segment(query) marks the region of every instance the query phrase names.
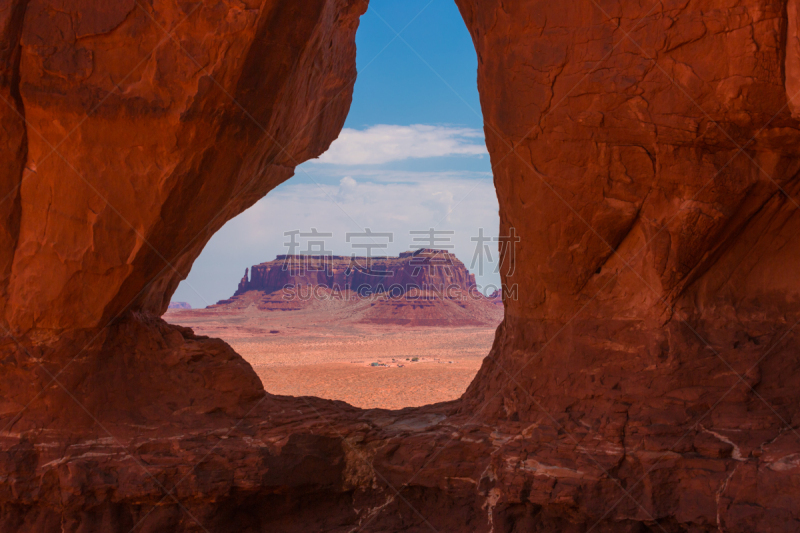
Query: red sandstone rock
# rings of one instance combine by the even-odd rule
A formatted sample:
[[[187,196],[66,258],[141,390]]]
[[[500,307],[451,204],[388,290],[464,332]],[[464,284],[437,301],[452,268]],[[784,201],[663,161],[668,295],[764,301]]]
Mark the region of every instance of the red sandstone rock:
[[[354,33],[367,0],[318,0],[302,5],[276,1],[212,2],[102,2],[47,0],[5,2],[0,21],[0,36],[6,44],[0,63],[11,106],[23,110],[28,129],[21,128],[17,113],[3,105],[5,165],[0,191],[16,190],[2,206],[5,225],[0,241],[0,308],[6,307],[2,322],[17,332],[99,327],[129,308],[159,314],[167,308],[170,296],[214,231],[292,175],[294,166],[323,152],[339,133],[349,107],[355,75]]]
[[[238,316],[243,318],[257,310],[264,313],[281,312],[295,312],[291,318],[299,324],[315,324],[332,320],[342,325],[360,323],[432,327],[497,326],[503,318],[503,312],[492,302],[480,294],[448,294],[435,291],[418,291],[414,289],[404,294],[379,293],[365,296],[353,291],[341,291],[318,285],[303,285],[269,293],[251,290],[207,308],[215,315],[223,314],[226,321],[236,321]],[[209,316],[207,312],[201,311],[190,318]],[[173,317],[172,321],[181,322],[180,317]]]
[[[233,296],[210,307],[225,311],[244,311],[254,304],[260,311],[303,311],[310,323],[314,323],[316,314],[329,315],[334,304],[338,315],[347,315],[346,322],[446,327],[462,326],[497,325],[502,318],[492,301],[483,296],[477,289],[474,277],[454,255],[442,250],[423,249],[415,252],[404,252],[398,257],[381,257],[377,258],[303,255],[278,256],[276,260],[256,265],[246,271]]]
[[[503,298],[502,289],[497,289],[487,296],[488,300],[498,307],[503,307]]]
[[[518,284],[520,299],[506,301],[506,317],[491,355],[465,397],[464,413],[482,409],[482,418],[516,420],[535,429],[550,425],[559,433],[549,445],[519,443],[519,468],[508,470],[503,485],[510,488],[495,504],[518,513],[519,528],[542,528],[558,504],[585,514],[586,527],[603,518],[616,530],[663,527],[668,530],[789,530],[796,517],[776,495],[799,494],[788,478],[765,480],[778,472],[753,455],[797,423],[796,397],[786,385],[796,382],[800,365],[795,347],[800,285],[794,273],[800,263],[800,218],[797,209],[799,127],[787,104],[797,56],[784,51],[796,41],[780,2],[648,4],[514,2],[457,0],[480,57],[478,81],[501,211],[501,235],[515,227],[520,236],[513,276],[504,276],[505,285]],[[573,471],[598,471],[600,481],[587,493],[587,475],[570,480]],[[525,459],[570,470],[527,469]],[[777,497],[765,499],[755,488],[766,483]],[[564,449],[590,447],[566,460]],[[558,480],[548,489],[546,471]],[[727,440],[735,444],[738,453],[734,459]]]
[[[489,358],[462,401],[396,412],[360,411],[338,402],[265,396],[253,371],[222,342],[199,338],[154,319],[213,231],[290,175],[294,164],[324,151],[343,123],[354,73],[353,34],[365,2],[324,0],[256,3],[146,4],[9,0],[0,5],[0,94],[7,102],[0,115],[3,202],[0,238],[0,303],[4,323],[22,336],[1,339],[0,529],[10,531],[265,531],[479,531],[794,531],[798,522],[800,393],[797,187],[800,126],[794,116],[797,76],[797,4],[767,0],[640,3],[457,0],[480,57],[478,79],[500,205],[501,235],[514,227],[522,240],[503,281],[519,288],[519,300],[505,299],[506,315]],[[148,54],[175,24],[174,38]]]
[[[297,255],[279,255],[275,260],[252,266],[249,280],[247,269],[234,296],[253,290],[269,293],[280,291],[289,286],[297,287],[305,285],[320,286],[341,291],[349,290],[359,293],[370,294],[394,291],[401,295],[413,289],[465,295],[477,291],[474,276],[456,256],[444,250],[422,249],[413,252],[403,252],[397,257],[364,257]]]

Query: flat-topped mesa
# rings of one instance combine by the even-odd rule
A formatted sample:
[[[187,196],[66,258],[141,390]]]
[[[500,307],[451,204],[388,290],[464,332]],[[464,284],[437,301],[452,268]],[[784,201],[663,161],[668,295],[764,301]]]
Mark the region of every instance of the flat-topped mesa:
[[[398,294],[413,290],[429,291],[451,297],[465,296],[477,290],[475,278],[455,255],[445,250],[421,249],[402,253],[397,257],[376,257],[296,254],[288,255],[278,255],[275,260],[255,265],[245,273],[233,297],[255,290],[270,293],[282,290],[288,286],[320,286],[343,291],[348,290],[366,293],[377,293],[391,291]]]

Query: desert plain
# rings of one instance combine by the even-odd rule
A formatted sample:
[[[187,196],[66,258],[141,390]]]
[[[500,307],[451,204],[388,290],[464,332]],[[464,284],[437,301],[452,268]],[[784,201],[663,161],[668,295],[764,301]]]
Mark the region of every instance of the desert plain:
[[[333,305],[328,302],[319,302],[306,308],[280,311],[262,311],[254,302],[236,310],[226,306],[187,310],[171,309],[163,316],[168,322],[192,328],[195,334],[221,338],[250,363],[269,393],[278,395],[311,396],[343,401],[360,408],[397,409],[454,400],[461,396],[478,371],[493,342],[496,325],[468,326],[432,326],[359,323],[352,320],[352,307]]]

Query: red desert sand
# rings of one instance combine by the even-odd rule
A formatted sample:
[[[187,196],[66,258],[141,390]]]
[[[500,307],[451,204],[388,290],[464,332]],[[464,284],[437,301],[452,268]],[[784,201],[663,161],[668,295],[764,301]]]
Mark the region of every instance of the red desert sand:
[[[254,306],[239,314],[213,309],[171,310],[163,317],[169,322],[191,327],[196,334],[222,338],[252,365],[268,392],[279,395],[310,396],[341,400],[358,407],[396,409],[456,399],[463,393],[476,374],[484,357],[489,353],[495,332],[494,327],[410,327],[394,325],[337,325],[336,321],[305,311],[283,312],[261,312]],[[387,366],[370,366],[374,362]]]
[[[190,327],[199,335],[222,338],[252,365],[268,392],[279,395],[313,396],[344,401],[357,407],[395,409],[453,400],[461,396],[476,374],[493,341],[496,327],[502,319],[502,305],[497,305],[498,299],[466,293],[475,283],[462,263],[453,257],[446,270],[440,266],[425,270],[439,281],[464,290],[458,298],[431,292],[407,294],[402,297],[360,296],[354,291],[336,291],[336,283],[307,285],[284,289],[284,283],[299,280],[285,266],[285,257],[253,267],[253,280],[244,279],[234,297],[204,309],[170,309],[163,317],[169,322]],[[388,258],[380,268],[394,269],[396,281],[412,270],[408,263],[421,256],[405,254],[399,258]]]

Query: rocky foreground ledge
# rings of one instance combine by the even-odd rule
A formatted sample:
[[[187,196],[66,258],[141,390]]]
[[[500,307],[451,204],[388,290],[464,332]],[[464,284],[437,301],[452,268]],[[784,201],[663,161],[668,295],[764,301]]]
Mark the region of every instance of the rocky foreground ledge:
[[[39,368],[22,349],[4,363],[16,370],[8,396],[29,404],[22,416],[3,418],[0,461],[4,474],[0,527],[4,531],[34,532],[51,531],[486,531],[790,531],[797,519],[797,437],[757,398],[733,381],[712,356],[698,359],[691,370],[673,359],[662,366],[680,375],[704,373],[707,385],[674,390],[654,397],[647,390],[671,372],[650,370],[635,388],[621,380],[624,368],[616,367],[604,380],[616,381],[610,392],[582,391],[558,415],[551,396],[535,393],[513,408],[502,389],[491,398],[482,392],[493,387],[481,379],[499,368],[494,362],[499,351],[510,348],[508,321],[502,325],[491,356],[464,400],[397,411],[359,410],[342,402],[266,395],[252,369],[222,341],[195,336],[187,329],[168,325],[159,320],[136,317],[116,324],[72,361],[57,360],[69,347],[87,342],[86,335],[38,354],[49,363]],[[36,391],[29,383],[55,375],[57,367],[66,368],[46,390]],[[727,396],[708,413],[710,401],[727,392]],[[567,378],[567,385],[575,391],[576,378]]]

